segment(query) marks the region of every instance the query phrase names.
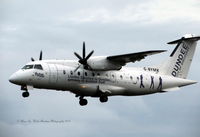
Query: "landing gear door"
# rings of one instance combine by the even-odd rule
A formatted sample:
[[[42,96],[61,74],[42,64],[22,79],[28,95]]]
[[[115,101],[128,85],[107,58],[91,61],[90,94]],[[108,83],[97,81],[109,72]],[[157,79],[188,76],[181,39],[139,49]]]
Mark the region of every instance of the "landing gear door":
[[[58,73],[57,66],[54,64],[50,64],[48,65],[49,67],[50,72],[49,75],[49,83],[56,83],[58,79]]]

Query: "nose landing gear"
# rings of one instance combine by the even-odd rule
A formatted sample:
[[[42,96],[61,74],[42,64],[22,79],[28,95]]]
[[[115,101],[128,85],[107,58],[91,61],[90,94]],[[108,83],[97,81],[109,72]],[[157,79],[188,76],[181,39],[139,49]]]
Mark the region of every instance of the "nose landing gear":
[[[29,96],[29,92],[27,91],[26,91],[22,93],[22,96],[25,98]]]
[[[22,95],[24,98],[29,97],[29,94],[27,86],[21,86],[21,90],[25,91],[22,93]]]

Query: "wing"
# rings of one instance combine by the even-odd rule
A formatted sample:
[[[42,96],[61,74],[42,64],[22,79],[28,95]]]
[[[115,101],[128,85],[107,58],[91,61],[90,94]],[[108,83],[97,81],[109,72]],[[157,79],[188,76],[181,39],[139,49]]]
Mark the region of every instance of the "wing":
[[[112,62],[119,63],[121,65],[125,65],[127,63],[132,62],[139,61],[143,59],[147,56],[148,56],[164,52],[166,52],[166,50],[155,50],[151,51],[147,51],[134,53],[119,55],[112,56],[108,56],[107,59],[110,61],[114,61]]]

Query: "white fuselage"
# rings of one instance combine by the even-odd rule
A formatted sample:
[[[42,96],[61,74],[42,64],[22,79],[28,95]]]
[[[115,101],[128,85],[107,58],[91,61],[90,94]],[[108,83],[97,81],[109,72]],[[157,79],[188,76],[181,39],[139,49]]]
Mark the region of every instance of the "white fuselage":
[[[143,59],[148,56],[164,52],[166,50],[155,50],[133,53],[110,56],[92,56],[94,49],[86,55],[85,42],[83,42],[82,56],[75,52],[73,53],[78,59],[78,61],[68,60],[42,60],[42,51],[40,52],[39,61],[35,61],[35,59],[31,57],[31,62],[27,64],[21,69],[13,74],[9,79],[10,82],[21,86],[21,90],[26,91],[22,93],[22,97],[28,97],[29,95],[28,89],[36,88],[58,90],[65,91],[69,91],[75,94],[79,99],[79,104],[82,106],[87,105],[87,100],[83,98],[86,96],[95,97],[99,97],[100,102],[108,102],[108,96],[120,95],[125,96],[130,96],[143,95],[176,90],[183,86],[184,86],[196,83],[196,81],[186,79],[189,71],[198,40],[200,40],[200,36],[196,36],[191,34],[187,34],[180,39],[169,42],[168,44],[177,44],[167,61],[165,61],[158,65],[152,67],[134,68],[123,67],[128,63],[142,60]]]
[[[46,60],[41,61],[37,61],[28,63],[28,65],[41,64],[43,68],[42,70],[38,69],[21,69],[12,75],[10,79],[16,84],[24,86],[31,86],[35,88],[50,89],[66,91],[70,91],[77,95],[82,96],[87,96],[98,97],[102,95],[100,94],[105,94],[106,96],[119,95],[130,96],[150,94],[160,92],[164,92],[170,89],[179,87],[195,83],[194,81],[178,78],[172,76],[164,75],[160,74],[158,69],[145,67],[146,68],[133,68],[123,67],[119,70],[101,71],[94,71],[83,69],[81,66],[78,70],[74,71],[79,64],[77,61],[57,60]]]

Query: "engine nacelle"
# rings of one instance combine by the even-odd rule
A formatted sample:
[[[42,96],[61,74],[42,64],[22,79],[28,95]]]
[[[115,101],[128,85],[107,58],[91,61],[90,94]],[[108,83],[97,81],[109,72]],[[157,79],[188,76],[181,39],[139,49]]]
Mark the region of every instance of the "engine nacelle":
[[[98,71],[103,70],[117,70],[121,69],[122,66],[114,62],[108,60],[106,56],[95,56],[97,57],[92,57],[87,61],[88,65],[93,69],[91,70],[100,70]]]

